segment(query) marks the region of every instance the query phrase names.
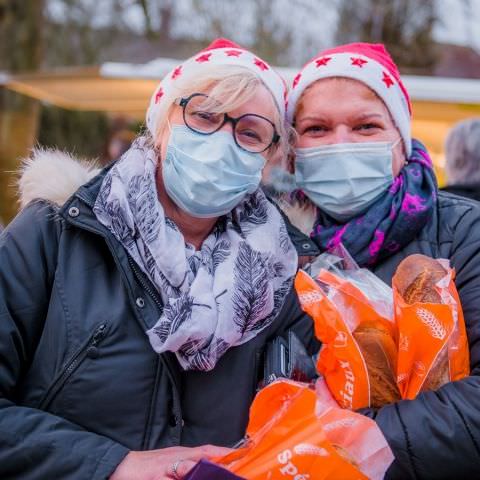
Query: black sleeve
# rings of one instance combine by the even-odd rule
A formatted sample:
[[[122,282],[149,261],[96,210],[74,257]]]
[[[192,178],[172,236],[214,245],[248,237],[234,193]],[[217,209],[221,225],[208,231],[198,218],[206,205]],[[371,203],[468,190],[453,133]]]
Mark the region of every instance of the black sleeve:
[[[15,402],[17,386],[33,357],[37,342],[41,334],[46,313],[55,269],[58,246],[61,237],[62,221],[55,217],[55,211],[45,204],[37,203],[26,208],[8,227],[0,236],[0,476],[1,480],[14,479],[30,480],[39,479],[105,479],[109,477],[128,452],[126,448],[107,438],[84,430],[79,426],[46,412],[22,406]]]
[[[396,459],[387,473],[386,478],[390,480],[404,479],[430,479],[477,478],[480,464],[480,209],[476,206],[466,213],[458,222],[454,234],[450,262],[457,272],[456,281],[464,312],[470,350],[471,375],[465,379],[447,384],[436,391],[422,393],[413,401],[403,401],[383,407],[377,411],[369,409],[361,411],[374,419],[382,430],[393,451]]]

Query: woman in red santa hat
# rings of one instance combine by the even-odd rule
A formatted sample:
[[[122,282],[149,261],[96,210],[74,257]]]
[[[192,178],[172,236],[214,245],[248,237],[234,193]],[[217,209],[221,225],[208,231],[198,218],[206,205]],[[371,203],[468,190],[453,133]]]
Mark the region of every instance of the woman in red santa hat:
[[[258,188],[264,166],[286,156],[285,83],[263,60],[229,41],[219,40],[169,72],[154,92],[147,115],[147,129],[121,158],[99,173],[57,151],[38,151],[26,162],[20,184],[23,210],[0,236],[0,479],[124,479],[183,478],[198,459],[222,454],[228,450],[210,445],[232,446],[243,437],[258,380],[260,354],[268,340],[292,328],[307,346],[314,344],[310,320],[300,309],[292,288],[298,257],[278,211]]]
[[[408,94],[396,66],[383,45],[355,43],[324,51],[309,62],[295,77],[288,100],[287,114],[297,133],[295,175],[299,190],[295,194],[305,205],[302,228],[315,243],[319,253],[342,243],[360,266],[368,268],[389,285],[400,261],[409,255],[419,253],[435,258],[447,258],[456,272],[455,282],[463,305],[471,356],[471,376],[445,385],[436,391],[425,392],[412,401],[402,401],[376,410],[368,409],[363,412],[377,421],[397,458],[386,475],[388,479],[473,478],[477,476],[480,456],[480,288],[480,207],[473,201],[438,191],[431,159],[424,145],[411,138],[411,107]],[[306,211],[312,212],[310,224],[304,220]],[[295,210],[290,206],[291,219],[295,222]]]

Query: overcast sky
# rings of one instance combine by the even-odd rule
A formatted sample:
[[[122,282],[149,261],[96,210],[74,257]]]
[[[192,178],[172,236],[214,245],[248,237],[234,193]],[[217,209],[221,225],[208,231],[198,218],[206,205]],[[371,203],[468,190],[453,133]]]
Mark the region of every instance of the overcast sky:
[[[436,38],[441,41],[473,46],[480,54],[480,0],[437,0],[441,22],[437,26],[435,32]],[[302,25],[297,34],[299,38],[308,32],[309,27],[319,31],[317,18],[298,18],[301,13],[293,10],[287,18],[283,18],[283,22],[294,22]],[[327,37],[331,36],[335,23],[336,16],[334,11],[325,11],[321,28],[323,41],[328,43],[331,41]],[[191,9],[188,3],[196,0],[182,0],[179,4],[180,10],[184,9],[185,13],[177,23],[177,28],[192,31]],[[109,2],[105,0],[101,2],[97,0],[84,0],[85,3],[95,5],[97,24],[108,23],[108,17],[104,14],[108,10],[107,6]],[[128,23],[141,29],[143,16],[139,7],[134,7],[129,9],[127,19]],[[62,10],[56,0],[51,0],[49,6],[56,16],[62,18]],[[280,13],[284,16],[282,12],[289,9],[289,0],[283,0],[279,5]],[[247,33],[249,28],[240,30]],[[235,24],[238,24],[240,19],[236,18]],[[240,35],[237,29],[236,36]],[[239,37],[237,41],[243,41]],[[102,7],[106,9],[103,13]]]
[[[438,25],[436,31],[436,37],[440,40],[465,45],[470,45],[480,52],[480,0],[470,0],[466,2],[462,0],[437,0],[439,4],[439,12],[442,19],[442,25]],[[470,7],[466,7],[469,3]]]

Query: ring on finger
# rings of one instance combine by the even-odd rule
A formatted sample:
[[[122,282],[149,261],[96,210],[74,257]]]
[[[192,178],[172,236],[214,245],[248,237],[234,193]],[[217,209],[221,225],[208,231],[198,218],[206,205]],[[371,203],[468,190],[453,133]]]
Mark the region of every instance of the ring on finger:
[[[181,478],[178,473],[178,468],[180,464],[183,460],[181,459],[179,459],[172,464],[171,469],[172,476],[174,480],[181,480]]]

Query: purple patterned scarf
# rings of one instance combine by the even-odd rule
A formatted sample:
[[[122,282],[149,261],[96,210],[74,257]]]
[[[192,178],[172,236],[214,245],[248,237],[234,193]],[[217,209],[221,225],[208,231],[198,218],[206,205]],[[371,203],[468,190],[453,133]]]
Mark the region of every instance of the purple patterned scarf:
[[[437,184],[431,160],[425,148],[420,142],[412,140],[413,151],[406,165],[392,184],[389,190],[374,203],[366,212],[344,224],[338,223],[332,218],[320,210],[312,232],[310,236],[319,246],[323,250],[328,250],[337,246],[341,243],[349,252],[360,266],[372,266],[381,260],[397,252],[403,247],[413,240],[429,219],[437,198]]]

